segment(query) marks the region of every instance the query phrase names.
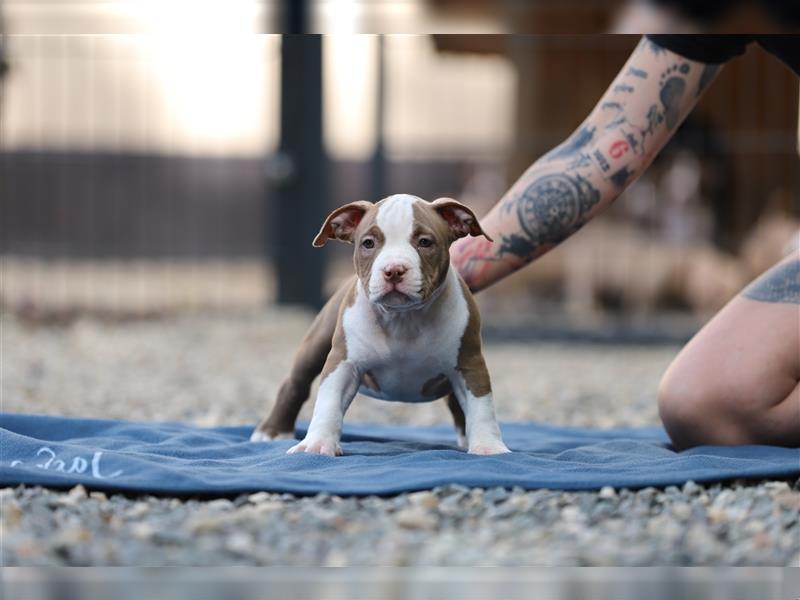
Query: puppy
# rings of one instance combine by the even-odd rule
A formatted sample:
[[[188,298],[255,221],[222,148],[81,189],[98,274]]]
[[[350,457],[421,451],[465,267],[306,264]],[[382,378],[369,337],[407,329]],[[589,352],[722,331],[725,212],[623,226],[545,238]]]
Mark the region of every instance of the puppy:
[[[261,441],[292,437],[297,416],[315,378],[321,371],[321,383],[306,437],[287,451],[331,455],[342,454],[339,442],[344,414],[357,391],[377,399],[407,402],[425,402],[445,397],[455,421],[459,444],[473,454],[487,455],[508,452],[496,421],[488,371],[481,351],[480,318],[474,299],[463,280],[450,265],[449,246],[454,240],[467,235],[488,237],[469,208],[451,199],[442,198],[430,203],[412,195],[392,195],[374,204],[362,200],[340,207],[328,216],[312,245],[322,247],[330,238],[354,244],[355,274],[331,298],[313,322],[298,351],[289,377],[282,384],[270,415],[259,424],[250,440]]]

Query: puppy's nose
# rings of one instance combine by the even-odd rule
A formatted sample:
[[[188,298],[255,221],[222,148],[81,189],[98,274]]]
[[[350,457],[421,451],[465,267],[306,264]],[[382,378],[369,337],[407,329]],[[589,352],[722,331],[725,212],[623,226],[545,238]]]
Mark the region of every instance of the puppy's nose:
[[[408,269],[405,265],[399,264],[390,264],[383,268],[384,279],[388,282],[395,283],[400,282]]]

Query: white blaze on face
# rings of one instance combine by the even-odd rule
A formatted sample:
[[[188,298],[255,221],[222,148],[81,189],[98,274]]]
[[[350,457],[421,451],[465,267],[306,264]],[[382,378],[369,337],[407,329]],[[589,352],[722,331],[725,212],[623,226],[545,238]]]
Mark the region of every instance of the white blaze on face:
[[[414,203],[422,200],[414,196],[402,194],[398,194],[385,199],[379,208],[376,219],[376,223],[383,233],[385,241],[373,263],[368,286],[370,301],[378,300],[391,289],[395,289],[414,301],[421,299],[422,276],[419,256],[411,241],[414,226],[413,211],[412,207]],[[384,277],[384,269],[397,265],[406,269],[401,282],[394,285],[387,283]]]

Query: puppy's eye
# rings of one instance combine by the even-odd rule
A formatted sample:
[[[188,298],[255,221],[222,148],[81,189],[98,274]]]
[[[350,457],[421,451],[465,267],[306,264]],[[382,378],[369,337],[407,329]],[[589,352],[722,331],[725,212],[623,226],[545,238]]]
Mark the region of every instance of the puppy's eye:
[[[371,249],[375,247],[375,243],[374,239],[370,238],[365,238],[362,242],[361,244],[363,248],[367,249]]]
[[[418,246],[422,248],[427,248],[432,246],[434,242],[433,242],[432,238],[426,237],[420,237],[418,240]]]

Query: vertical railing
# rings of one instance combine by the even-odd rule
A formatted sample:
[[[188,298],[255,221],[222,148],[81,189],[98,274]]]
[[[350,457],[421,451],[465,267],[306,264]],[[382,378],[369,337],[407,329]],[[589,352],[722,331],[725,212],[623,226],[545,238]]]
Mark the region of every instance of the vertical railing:
[[[327,187],[323,138],[322,107],[322,40],[320,35],[307,35],[309,14],[307,0],[286,0],[283,5],[283,31],[281,55],[281,129],[278,156],[273,159],[273,176],[270,197],[274,199],[272,223],[268,223],[265,232],[274,239],[278,303],[286,304],[302,304],[314,307],[322,306],[323,254],[312,247],[311,243],[325,215],[324,191]]]

